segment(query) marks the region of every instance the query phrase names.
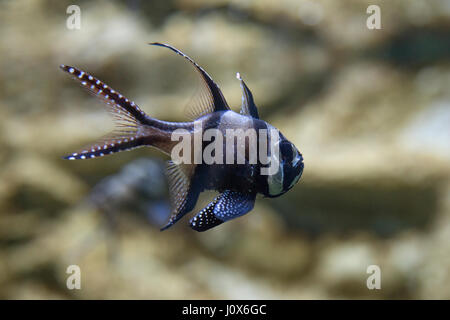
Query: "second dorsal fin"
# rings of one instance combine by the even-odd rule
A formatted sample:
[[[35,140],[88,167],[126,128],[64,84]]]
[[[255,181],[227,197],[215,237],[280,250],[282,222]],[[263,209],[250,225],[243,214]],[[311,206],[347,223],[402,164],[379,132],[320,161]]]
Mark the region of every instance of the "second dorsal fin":
[[[165,44],[155,42],[148,44],[164,47],[170,49],[190,62],[195,68],[200,76],[201,84],[197,93],[188,106],[186,111],[189,117],[194,120],[206,114],[218,111],[225,111],[230,109],[220,89],[204,69],[199,66],[196,62],[179,50],[172,46]]]

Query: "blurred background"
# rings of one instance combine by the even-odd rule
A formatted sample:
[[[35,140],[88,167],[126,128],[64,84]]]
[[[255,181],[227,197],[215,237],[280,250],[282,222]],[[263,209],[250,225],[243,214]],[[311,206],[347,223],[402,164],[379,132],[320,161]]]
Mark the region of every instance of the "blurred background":
[[[346,1],[321,0],[245,1],[170,0],[166,1],[2,1],[0,8],[0,298],[103,299],[221,299],[450,298],[450,2],[446,0]],[[287,195],[276,199],[259,199],[252,213],[204,233],[193,232],[188,226],[189,215],[168,231],[160,232],[168,213],[167,185],[162,170],[166,158],[155,150],[143,148],[94,160],[64,161],[60,158],[109,132],[113,127],[111,119],[99,102],[57,68],[61,64],[74,65],[92,74],[137,103],[147,114],[164,120],[185,121],[183,109],[195,91],[196,74],[188,63],[168,50],[146,45],[153,41],[170,43],[195,59],[215,79],[233,109],[239,111],[241,91],[234,74],[239,71],[254,94],[262,118],[279,128],[304,154],[305,168],[302,179]],[[81,268],[81,290],[66,289],[66,268],[73,263]],[[366,8],[373,3],[381,7],[381,30],[368,30]],[[81,8],[81,30],[71,30],[66,27],[68,5],[75,4]],[[378,265],[381,270],[381,290],[369,290],[366,285],[368,265]],[[207,192],[199,201],[196,212],[215,195]]]

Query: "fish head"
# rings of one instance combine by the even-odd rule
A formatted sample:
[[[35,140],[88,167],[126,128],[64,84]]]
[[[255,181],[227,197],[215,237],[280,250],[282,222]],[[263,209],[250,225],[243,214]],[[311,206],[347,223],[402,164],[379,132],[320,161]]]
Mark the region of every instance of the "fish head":
[[[279,154],[278,159],[278,170],[273,174],[267,176],[267,183],[268,187],[266,197],[278,197],[285,193],[289,190],[298,182],[302,175],[304,167],[303,157],[294,144],[288,140],[280,133],[280,139],[277,141]]]

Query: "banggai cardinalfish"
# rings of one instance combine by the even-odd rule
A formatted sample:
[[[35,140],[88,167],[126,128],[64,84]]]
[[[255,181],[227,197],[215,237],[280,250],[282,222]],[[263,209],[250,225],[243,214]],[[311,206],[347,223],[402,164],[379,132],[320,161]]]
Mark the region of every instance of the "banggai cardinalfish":
[[[189,57],[177,49],[167,44],[151,43],[171,50],[183,57],[193,65],[200,76],[201,86],[195,98],[188,108],[193,122],[168,122],[153,118],[144,113],[136,104],[91,75],[74,67],[61,65],[61,69],[69,74],[91,92],[105,102],[117,123],[117,129],[108,137],[64,158],[70,160],[89,159],[144,146],[152,146],[171,156],[172,160],[168,161],[167,172],[173,210],[168,222],[161,230],[165,230],[174,224],[187,213],[194,209],[200,193],[205,190],[214,190],[220,193],[216,198],[190,220],[190,227],[197,231],[204,231],[252,211],[257,193],[267,197],[278,197],[293,187],[301,177],[304,168],[303,157],[294,145],[283,136],[280,131],[259,118],[252,94],[238,73],[237,75],[243,92],[240,114],[231,110],[218,86],[206,72]],[[183,153],[184,162],[174,158],[174,148]],[[187,149],[180,150],[180,138],[188,138]],[[238,134],[229,142],[233,132],[246,133],[241,140]],[[197,154],[204,155],[204,161],[192,160]],[[214,161],[207,161],[206,156],[208,150]],[[252,145],[249,141],[256,136],[256,143]],[[273,171],[268,170],[267,164],[275,167]],[[206,132],[211,133],[207,139]],[[201,141],[196,140],[199,134]],[[174,139],[175,133],[180,135]],[[215,142],[211,148],[211,140]],[[271,163],[266,161],[269,156]],[[252,129],[256,134],[251,134]]]

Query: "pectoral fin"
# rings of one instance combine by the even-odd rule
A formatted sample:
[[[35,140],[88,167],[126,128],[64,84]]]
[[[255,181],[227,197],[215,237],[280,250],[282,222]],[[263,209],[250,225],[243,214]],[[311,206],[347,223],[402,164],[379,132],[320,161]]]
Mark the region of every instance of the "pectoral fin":
[[[195,165],[181,164],[176,164],[171,161],[168,161],[166,172],[167,174],[172,205],[172,214],[168,222],[161,230],[161,231],[165,230],[173,225],[187,213],[193,209],[197,201],[200,191],[192,181],[195,169]]]
[[[224,222],[241,216],[247,213],[253,209],[256,194],[246,194],[227,190],[216,198],[206,207],[190,220],[190,225],[192,229],[200,232],[208,230]]]

